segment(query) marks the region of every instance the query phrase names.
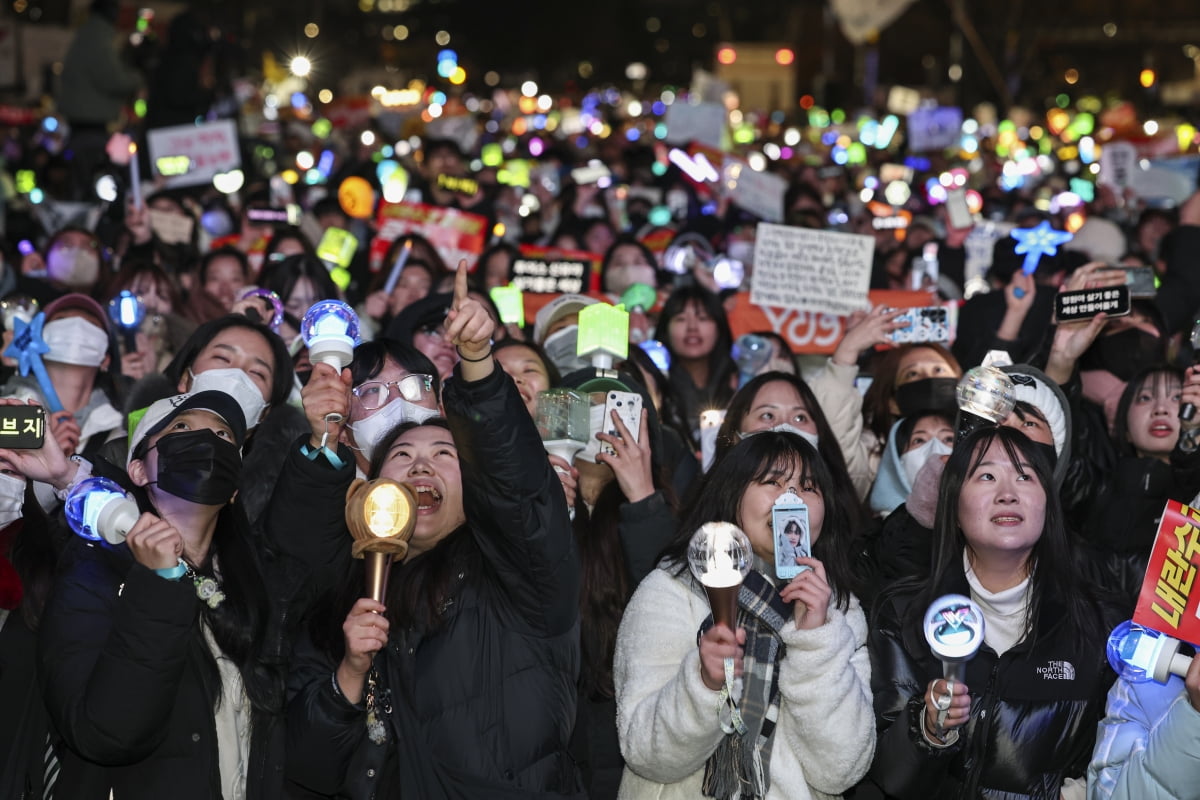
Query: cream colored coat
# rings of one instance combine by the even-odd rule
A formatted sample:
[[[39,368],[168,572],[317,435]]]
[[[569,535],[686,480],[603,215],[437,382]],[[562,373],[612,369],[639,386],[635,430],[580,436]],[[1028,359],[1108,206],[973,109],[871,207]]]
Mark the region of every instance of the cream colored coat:
[[[718,718],[718,693],[708,689],[701,680],[696,632],[710,611],[704,598],[689,588],[687,576],[680,578],[657,568],[642,582],[627,607],[618,636],[614,667],[620,747],[626,763],[618,798],[700,799],[704,765],[723,737]],[[866,622],[860,605],[854,597],[846,613],[830,606],[826,624],[812,631],[797,630],[789,619],[782,633],[787,650],[780,667],[781,700],[769,766],[770,786],[766,800],[799,800],[838,797],[866,774],[875,748],[875,721],[870,688],[870,665],[866,645]]]

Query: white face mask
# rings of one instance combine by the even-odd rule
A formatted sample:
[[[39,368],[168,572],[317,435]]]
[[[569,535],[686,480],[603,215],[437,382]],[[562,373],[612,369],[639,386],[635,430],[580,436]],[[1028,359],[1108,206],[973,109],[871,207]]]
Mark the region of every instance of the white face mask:
[[[570,325],[548,336],[543,344],[543,348],[552,362],[558,369],[561,375],[565,376],[591,365],[588,360],[577,355],[578,325]]]
[[[755,243],[751,241],[734,240],[728,243],[726,250],[729,257],[734,260],[739,261],[746,265],[752,264],[753,260]]]
[[[754,431],[747,433],[738,432],[740,439],[744,439],[757,433],[768,432],[782,432],[791,433],[799,436],[811,445],[814,449],[818,449],[819,445],[819,438],[817,434],[802,430],[787,423],[782,423],[771,428],[761,431]]]
[[[47,274],[53,280],[75,290],[91,291],[99,275],[100,260],[97,253],[89,249],[74,247],[55,247],[47,256]]]
[[[69,317],[57,319],[46,324],[43,329],[43,337],[50,350],[44,358],[51,362],[99,368],[107,355],[109,341],[106,333],[94,324],[81,317]]]
[[[22,517],[22,512],[26,486],[26,480],[17,477],[0,473],[0,528],[5,527]]]
[[[201,391],[219,391],[233,397],[241,408],[245,416],[247,431],[252,430],[260,421],[267,406],[260,389],[249,375],[239,368],[227,368],[211,369],[197,374],[188,369],[192,379],[190,393],[194,394]]]
[[[406,422],[421,423],[439,415],[438,411],[413,404],[400,396],[370,416],[353,423],[349,426],[353,432],[356,446],[369,463],[373,457],[375,449],[382,440],[392,429]]]
[[[917,475],[922,467],[933,457],[943,455],[949,455],[952,451],[951,447],[947,445],[937,438],[933,438],[916,448],[908,451],[900,455],[900,460],[910,487],[914,484]]]

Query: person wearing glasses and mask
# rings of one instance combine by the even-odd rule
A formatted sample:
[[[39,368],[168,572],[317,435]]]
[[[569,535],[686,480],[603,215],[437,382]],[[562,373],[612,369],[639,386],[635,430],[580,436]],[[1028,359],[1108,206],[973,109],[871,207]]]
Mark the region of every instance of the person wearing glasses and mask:
[[[366,477],[378,444],[396,427],[407,422],[421,423],[440,414],[440,380],[436,369],[427,357],[410,345],[382,337],[356,347],[351,365],[339,374],[330,365],[317,363],[301,395],[311,434],[295,441],[288,451],[265,518],[267,537],[295,548],[294,508],[317,508],[324,522],[341,525],[345,503],[344,488],[347,479]],[[318,550],[299,554],[310,565],[332,565],[341,542],[304,541]],[[321,586],[329,586],[342,576],[320,572],[317,577]],[[336,551],[323,549],[326,544]]]

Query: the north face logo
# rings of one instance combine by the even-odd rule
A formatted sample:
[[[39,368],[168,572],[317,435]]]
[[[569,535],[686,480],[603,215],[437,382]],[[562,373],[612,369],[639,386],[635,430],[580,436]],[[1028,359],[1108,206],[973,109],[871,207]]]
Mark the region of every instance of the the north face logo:
[[[1075,680],[1076,676],[1074,665],[1067,661],[1049,661],[1046,667],[1038,667],[1036,671],[1038,675],[1047,680]]]

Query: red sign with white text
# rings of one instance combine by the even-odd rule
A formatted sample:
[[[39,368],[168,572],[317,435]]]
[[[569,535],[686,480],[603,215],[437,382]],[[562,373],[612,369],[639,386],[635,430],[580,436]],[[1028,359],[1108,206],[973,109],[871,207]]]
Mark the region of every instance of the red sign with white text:
[[[428,239],[451,269],[456,269],[460,259],[465,259],[471,269],[485,248],[488,234],[488,222],[486,217],[455,209],[410,202],[391,203],[385,201],[380,206],[377,217],[378,233],[372,243],[370,253],[370,268],[374,272],[379,270],[389,247],[394,240],[410,233],[416,233]]]
[[[1200,557],[1200,510],[1171,499],[1165,506],[1133,618],[1134,622],[1194,645],[1200,645],[1200,591],[1196,591],[1195,579]]]

